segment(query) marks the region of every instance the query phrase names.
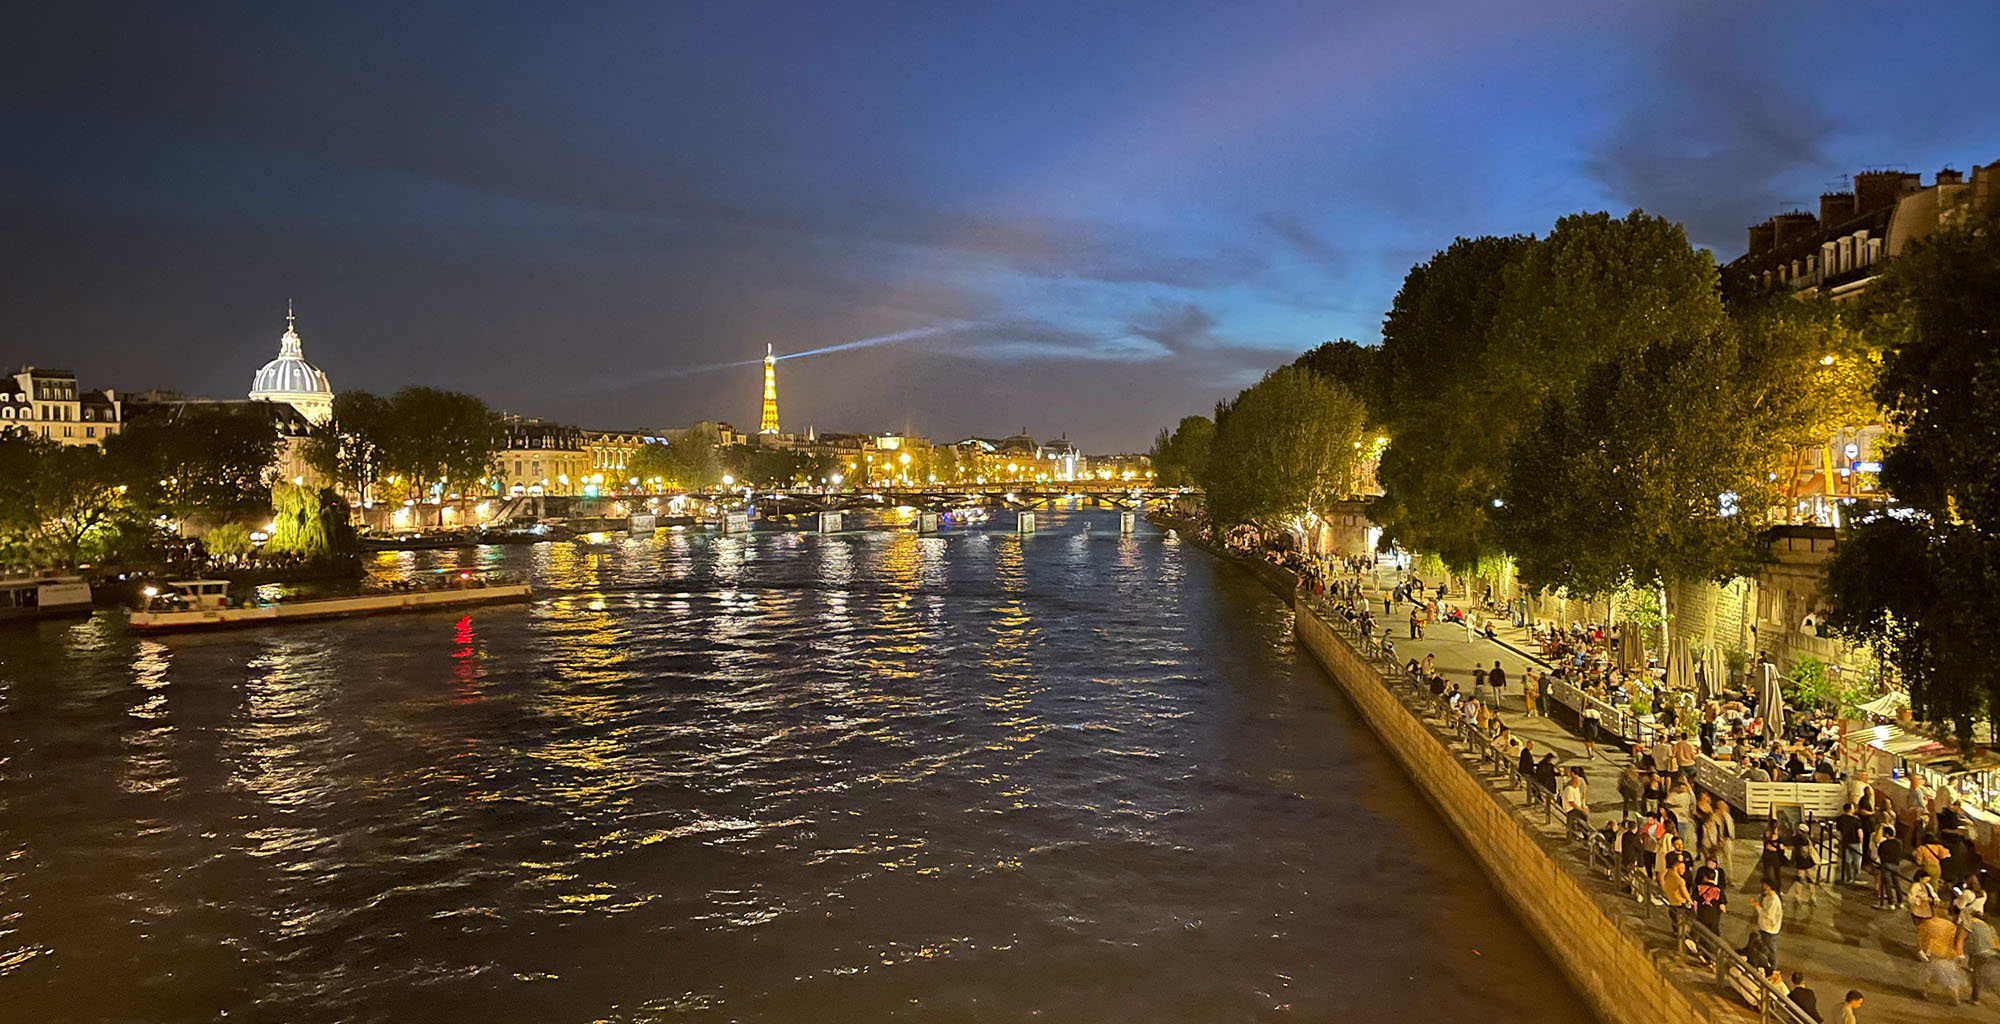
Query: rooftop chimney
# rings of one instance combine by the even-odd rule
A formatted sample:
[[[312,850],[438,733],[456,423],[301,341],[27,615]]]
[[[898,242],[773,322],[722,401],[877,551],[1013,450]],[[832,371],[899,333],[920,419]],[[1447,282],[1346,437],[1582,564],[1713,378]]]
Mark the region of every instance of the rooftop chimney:
[[[1855,195],[1851,192],[1833,192],[1821,194],[1819,217],[1821,224],[1830,228],[1844,223],[1855,216]]]
[[[1794,211],[1780,214],[1773,218],[1774,234],[1773,248],[1783,248],[1792,241],[1811,235],[1817,230],[1818,224],[1817,218],[1813,214],[1800,211]]]
[[[1772,220],[1767,220],[1749,228],[1748,256],[1755,257],[1763,254],[1772,249],[1775,238],[1775,226]]]
[[[1885,170],[1861,172],[1855,175],[1856,215],[1864,214],[1891,207],[1903,196],[1921,189],[1920,175],[1899,171]]]
[[[1939,170],[1936,175],[1935,184],[1940,185],[1961,183],[1963,179],[1962,173],[1955,169],[1949,167]]]

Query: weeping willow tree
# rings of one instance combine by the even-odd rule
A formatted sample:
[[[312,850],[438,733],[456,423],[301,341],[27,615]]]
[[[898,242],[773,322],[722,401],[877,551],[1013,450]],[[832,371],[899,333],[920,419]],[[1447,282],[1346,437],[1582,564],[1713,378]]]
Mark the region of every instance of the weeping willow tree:
[[[272,486],[272,501],[275,515],[267,550],[295,554],[307,561],[325,557],[330,549],[329,537],[322,511],[322,502],[316,492],[304,486],[281,482]]]

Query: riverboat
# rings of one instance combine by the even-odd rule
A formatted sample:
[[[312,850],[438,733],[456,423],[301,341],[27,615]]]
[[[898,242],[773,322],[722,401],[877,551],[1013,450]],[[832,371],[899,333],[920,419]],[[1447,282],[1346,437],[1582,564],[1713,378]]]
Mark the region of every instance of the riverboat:
[[[361,551],[384,551],[450,549],[475,547],[484,542],[470,532],[441,531],[436,532],[408,533],[390,536],[373,536],[363,537],[360,542]]]
[[[147,632],[199,630],[401,612],[418,612],[530,599],[532,589],[524,583],[485,583],[462,573],[441,587],[387,591],[340,597],[309,598],[275,602],[231,602],[227,580],[186,580],[169,582],[164,593],[153,587],[146,588],[147,607],[127,613],[127,628]]]
[[[92,609],[92,598],[89,586],[80,576],[49,576],[45,577],[0,579],[0,620],[12,620],[88,614]]]

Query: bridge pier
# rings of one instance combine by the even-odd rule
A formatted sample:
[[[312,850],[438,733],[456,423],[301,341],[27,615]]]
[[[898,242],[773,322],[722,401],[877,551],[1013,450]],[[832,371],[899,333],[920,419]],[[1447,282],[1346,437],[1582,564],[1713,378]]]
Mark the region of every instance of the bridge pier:
[[[1017,511],[1017,532],[1024,534],[1030,534],[1036,531],[1036,516],[1034,511],[1030,510]]]
[[[1119,534],[1128,536],[1133,534],[1135,530],[1136,514],[1130,510],[1120,511],[1119,522]]]

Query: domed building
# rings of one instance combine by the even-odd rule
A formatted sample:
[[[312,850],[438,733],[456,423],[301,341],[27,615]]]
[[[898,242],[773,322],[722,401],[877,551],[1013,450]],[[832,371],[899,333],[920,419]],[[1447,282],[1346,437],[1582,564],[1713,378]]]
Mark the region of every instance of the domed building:
[[[288,308],[288,327],[281,339],[279,357],[265,364],[257,373],[248,397],[252,400],[288,403],[313,423],[321,422],[331,417],[333,395],[326,375],[303,357],[302,342],[295,328],[295,318]]]

